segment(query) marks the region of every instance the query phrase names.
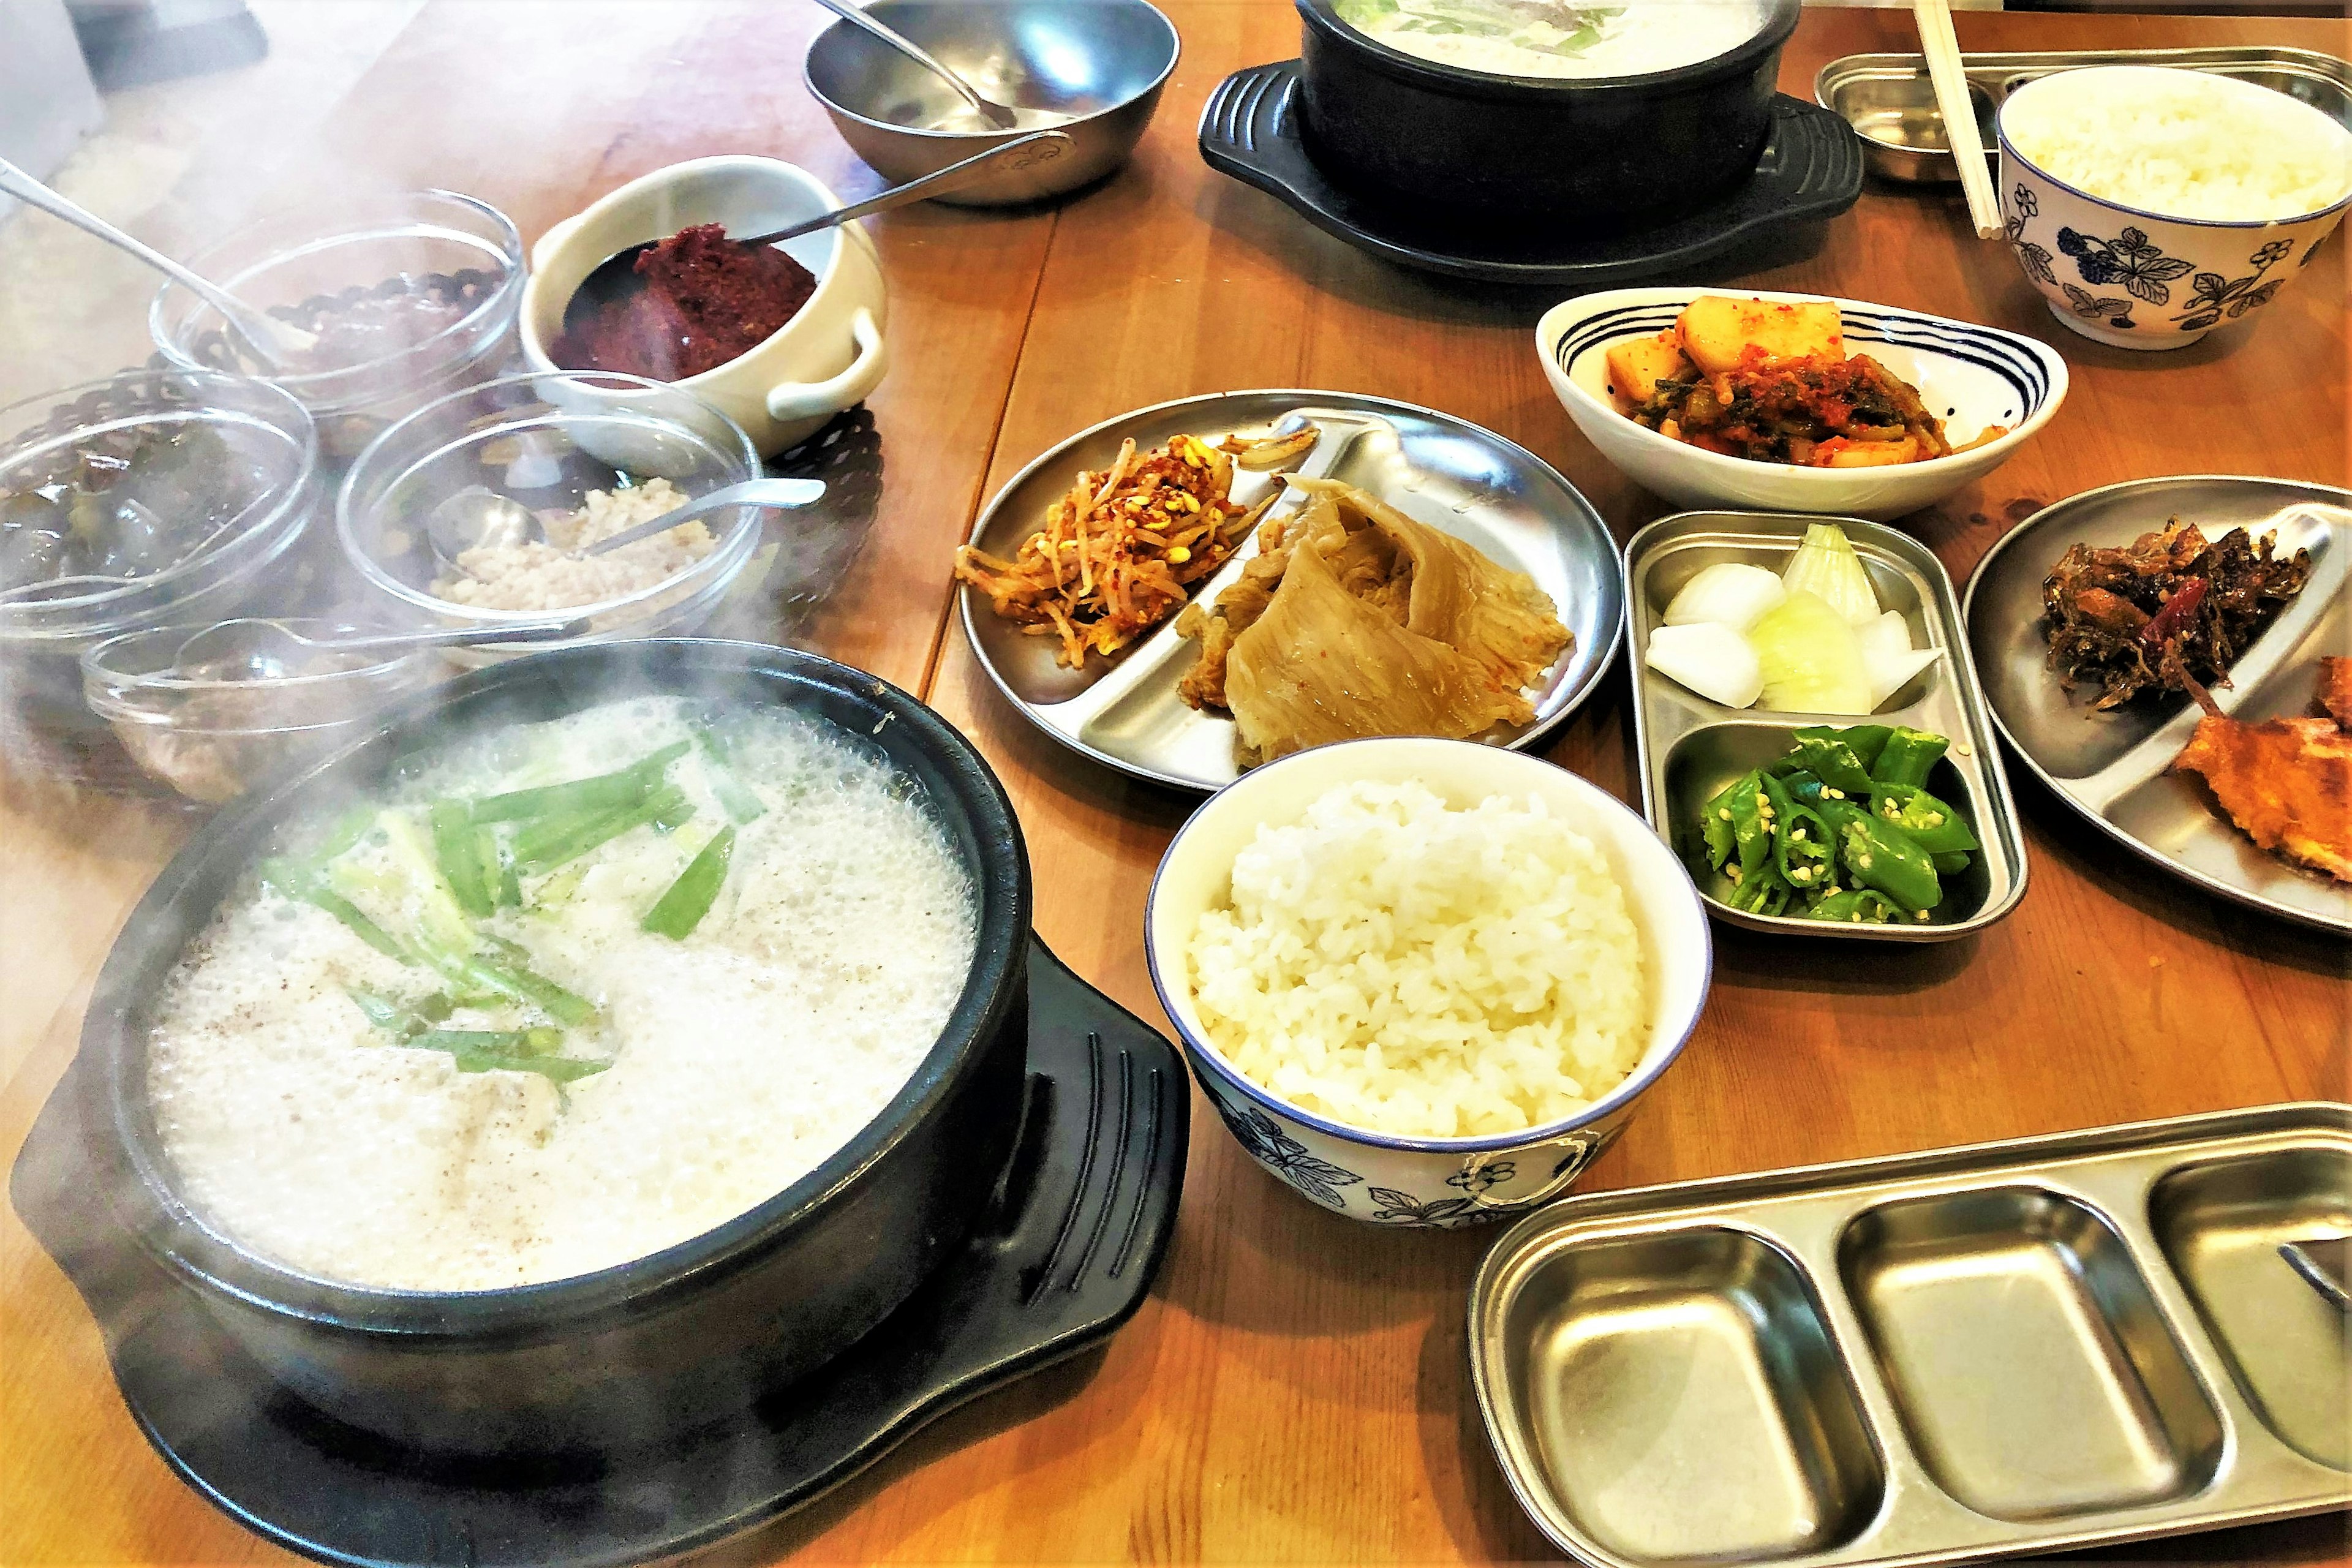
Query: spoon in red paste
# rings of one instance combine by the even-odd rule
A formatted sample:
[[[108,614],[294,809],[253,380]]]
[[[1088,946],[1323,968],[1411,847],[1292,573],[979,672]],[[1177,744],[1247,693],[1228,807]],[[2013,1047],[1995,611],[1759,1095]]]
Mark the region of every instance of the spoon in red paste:
[[[772,245],[963,188],[985,179],[1043,165],[1064,155],[1073,144],[1070,135],[1061,131],[1044,131],[1009,141],[930,174],[798,224],[762,234],[728,237],[747,247]],[[631,246],[603,261],[588,273],[565,306],[566,332],[576,330],[582,319],[608,300],[637,287],[637,260],[662,241],[656,239]]]

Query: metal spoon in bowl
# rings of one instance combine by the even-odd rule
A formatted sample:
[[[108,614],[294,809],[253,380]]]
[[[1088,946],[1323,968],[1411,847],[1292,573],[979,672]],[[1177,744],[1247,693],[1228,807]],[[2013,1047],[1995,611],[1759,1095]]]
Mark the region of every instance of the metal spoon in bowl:
[[[500,626],[456,626],[330,639],[310,638],[273,619],[255,617],[225,621],[195,632],[180,644],[169,672],[174,679],[193,680],[243,680],[280,679],[334,671],[304,667],[333,656],[504,642],[541,642],[584,635],[591,627],[587,618],[530,622]]]
[[[961,189],[984,179],[1038,166],[1062,156],[1075,144],[1066,132],[1045,131],[1007,142],[937,172],[800,223],[763,234],[728,237],[745,247],[771,245]],[[585,276],[565,306],[564,329],[574,330],[584,313],[636,287],[637,258],[661,242],[656,238],[628,247],[600,263]]]
[[[846,0],[816,0],[817,4],[920,65],[944,81],[982,119],[999,131],[1019,129],[1020,118],[1018,110],[984,97],[965,79],[909,39]]]
[[[427,516],[425,529],[436,558],[454,565],[464,552],[487,544],[549,543],[541,518],[519,502],[481,487],[467,487],[443,500]],[[795,509],[814,503],[826,493],[822,481],[794,479],[760,479],[723,487],[648,521],[566,553],[574,560],[599,555],[718,511],[741,507]]]
[[[0,190],[114,245],[174,280],[211,306],[273,371],[285,371],[292,358],[315,345],[314,335],[259,311],[177,262],[151,248],[40,182],[5,159],[0,159]]]

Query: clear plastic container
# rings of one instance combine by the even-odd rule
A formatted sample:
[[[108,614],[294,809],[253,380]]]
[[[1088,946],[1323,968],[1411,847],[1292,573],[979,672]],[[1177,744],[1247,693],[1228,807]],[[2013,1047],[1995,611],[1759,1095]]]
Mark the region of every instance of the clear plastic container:
[[[583,605],[522,610],[489,608],[439,596],[433,585],[456,570],[434,553],[426,521],[436,506],[462,490],[488,489],[538,512],[577,510],[589,493],[664,478],[688,498],[760,476],[761,463],[749,437],[728,416],[698,396],[665,384],[607,373],[532,373],[486,383],[422,408],[385,431],[352,465],[336,501],[337,532],[347,559],[366,583],[397,604],[394,617],[486,627],[539,620],[554,611],[589,618],[591,631],[567,642],[480,646],[446,651],[458,663],[478,665],[548,647],[694,632],[713,617],[737,584],[761,542],[761,512],[748,506],[704,519],[716,546],[681,572],[625,595]]]
[[[313,364],[281,369],[259,364],[213,309],[175,282],[164,285],[150,308],[150,334],[167,360],[177,365],[263,375],[287,389],[315,415],[329,458],[347,461],[393,421],[452,390],[496,375],[511,352],[526,270],[519,231],[499,209],[457,192],[429,191],[369,196],[265,216],[186,259],[191,268],[253,305],[320,337]]]
[[[271,384],[225,374],[160,370],[139,372],[48,393],[0,408],[0,683],[14,718],[68,731],[95,728],[82,701],[79,657],[95,644],[127,632],[162,625],[219,620],[237,615],[266,594],[278,605],[303,590],[300,553],[306,530],[323,502],[317,441],[310,416],[289,393]],[[125,499],[138,504],[131,516],[171,546],[159,551],[135,540],[115,559],[90,561],[90,530],[117,528]],[[106,465],[128,459],[111,487],[86,493]],[[53,544],[63,523],[78,542]]]
[[[85,651],[80,660],[83,692],[90,710],[106,721],[140,769],[193,800],[218,805],[285,769],[366,734],[382,709],[446,673],[432,649],[411,649],[389,658],[353,655],[346,667],[308,674],[245,679],[184,679],[172,673],[178,648],[206,622],[143,630],[110,639]],[[385,629],[325,619],[293,618],[281,623],[298,634],[322,640]]]

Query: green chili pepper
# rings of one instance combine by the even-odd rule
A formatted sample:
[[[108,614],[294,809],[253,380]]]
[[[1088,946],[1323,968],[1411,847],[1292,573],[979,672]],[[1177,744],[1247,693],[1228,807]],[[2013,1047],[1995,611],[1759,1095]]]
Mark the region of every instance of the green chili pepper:
[[[1769,800],[1764,790],[1760,773],[1751,771],[1736,784],[1727,802],[1739,866],[1738,881],[1745,883],[1771,861]]]
[[[1799,737],[1815,733],[1826,733],[1843,742],[1855,755],[1866,770],[1875,773],[1875,765],[1894,731],[1891,726],[1865,724],[1834,729],[1796,731]]]
[[[1872,813],[1880,819],[1900,828],[1923,849],[1936,857],[1949,852],[1972,851],[1981,847],[1963,816],[1955,808],[1921,788],[1897,784],[1880,784],[1873,790]]]
[[[1950,743],[1947,737],[1902,726],[1894,731],[1871,772],[1876,783],[1924,786],[1935,763],[1944,756]]]
[[[730,746],[709,727],[696,724],[691,731],[706,759],[705,771],[718,802],[734,824],[747,823],[764,814],[767,808],[759,796],[736,775]]]
[[[1832,730],[1796,731],[1796,746],[1786,761],[1794,764],[1789,771],[1811,772],[1826,784],[1858,797],[1868,790],[1871,780],[1869,772],[1853,749]]]
[[[1829,883],[1834,842],[1826,821],[1810,806],[1793,799],[1781,781],[1767,773],[1761,780],[1780,826],[1773,836],[1773,866],[1780,879],[1800,897]]]
[[[657,786],[667,765],[690,750],[690,742],[679,742],[667,746],[628,767],[610,773],[490,796],[474,804],[471,816],[478,822],[521,820],[551,816],[601,812],[634,803]]]
[[[1964,851],[1935,852],[1931,858],[1939,877],[1952,875],[1966,870],[1971,863],[1970,853]]]
[[[1812,809],[1832,831],[1841,829],[1850,822],[1864,817],[1867,814],[1862,803],[1830,786],[1811,773],[1801,772],[1790,775],[1781,782],[1793,801]]]
[[[437,867],[461,909],[475,918],[487,918],[494,909],[491,888],[485,875],[479,837],[465,805],[460,802],[447,800],[433,803],[427,813]]]
[[[1780,915],[1786,910],[1790,897],[1790,889],[1769,870],[1756,878],[1736,883],[1724,901],[1732,908],[1745,912],[1767,915]]]
[[[692,932],[707,915],[725,879],[735,833],[731,826],[721,828],[698,852],[641,921],[643,930],[680,941]]]
[[[1916,913],[1931,909],[1941,900],[1941,891],[1931,857],[1900,830],[1864,814],[1844,825],[1843,863],[1857,883],[1883,891],[1906,911]]]
[[[1882,893],[1868,888],[1842,890],[1818,899],[1805,912],[1805,918],[1834,922],[1883,924],[1891,922],[1899,912],[1894,902]]]
[[[1727,785],[1702,807],[1700,826],[1702,839],[1710,865],[1717,869],[1723,869],[1731,858],[1736,846],[1730,805],[1733,796],[1747,780],[1743,777]]]

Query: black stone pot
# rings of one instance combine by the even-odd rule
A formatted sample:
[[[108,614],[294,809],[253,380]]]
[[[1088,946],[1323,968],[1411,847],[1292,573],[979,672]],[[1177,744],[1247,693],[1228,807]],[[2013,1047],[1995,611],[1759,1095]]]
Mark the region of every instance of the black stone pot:
[[[116,1217],[282,1385],[321,1413],[397,1442],[449,1455],[609,1450],[724,1415],[830,1360],[887,1315],[972,1231],[1011,1153],[1024,1070],[1032,888],[1020,829],[999,783],[971,744],[927,707],[876,678],[813,656],[765,645],[655,640],[541,653],[474,672],[389,715],[376,736],[216,816],[164,870],[132,915],[102,969],[82,1033],[85,1131]],[[510,1289],[442,1294],[351,1288],[291,1273],[206,1227],[184,1203],[144,1098],[147,1014],[165,973],[282,826],[383,776],[400,756],[453,725],[551,718],[610,698],[650,691],[784,707],[832,721],[879,751],[913,781],[970,868],[980,902],[978,956],[941,1037],[885,1110],[814,1172],[744,1215],[677,1247],[588,1276]]]
[[[1295,0],[1302,19],[1303,130],[1309,153],[1327,176],[1357,191],[1467,220],[1575,233],[1658,223],[1705,207],[1753,174],[1767,135],[1781,48],[1797,24],[1801,0],[1767,0],[1763,29],[1721,56],[1675,69],[1641,76],[1570,79],[1507,77],[1463,69],[1411,56],[1378,42],[1338,18],[1331,0]]]

